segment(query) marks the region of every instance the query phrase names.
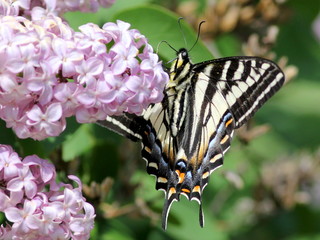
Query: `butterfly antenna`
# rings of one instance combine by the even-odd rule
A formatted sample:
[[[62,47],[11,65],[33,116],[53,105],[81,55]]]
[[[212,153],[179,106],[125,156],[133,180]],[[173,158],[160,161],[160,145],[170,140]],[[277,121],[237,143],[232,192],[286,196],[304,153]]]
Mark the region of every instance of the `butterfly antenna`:
[[[158,54],[158,52],[159,48],[162,43],[166,43],[171,49],[175,51],[176,54],[179,52],[165,40],[163,40],[157,45],[156,54]],[[168,64],[172,62],[176,59],[176,57],[171,60],[165,63]]]
[[[205,24],[205,21],[201,21],[199,24],[198,29],[197,38],[195,42],[188,52],[190,52],[194,47],[197,43],[199,39],[200,35],[201,26],[204,22]]]
[[[166,43],[169,47],[177,53],[178,51],[171,45],[165,40],[163,40],[157,45],[156,54],[158,54],[158,52],[159,48],[162,43]]]
[[[182,29],[181,21],[185,19],[182,17],[181,16],[178,20],[179,28],[181,33],[184,40],[185,46],[187,49],[187,43],[185,35]]]

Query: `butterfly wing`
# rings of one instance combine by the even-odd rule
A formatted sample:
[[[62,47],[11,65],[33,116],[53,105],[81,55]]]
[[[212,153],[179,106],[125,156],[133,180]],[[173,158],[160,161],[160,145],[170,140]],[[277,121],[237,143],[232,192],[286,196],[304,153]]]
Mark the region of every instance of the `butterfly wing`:
[[[251,57],[233,57],[214,60],[194,65],[192,69],[190,85],[188,92],[185,96],[188,104],[186,112],[188,113],[184,124],[179,133],[177,138],[176,163],[173,171],[176,172],[179,180],[177,185],[169,184],[176,194],[175,196],[178,200],[180,194],[186,195],[189,200],[197,200],[200,205],[200,225],[203,225],[203,220],[201,202],[201,195],[208,182],[210,174],[216,169],[223,164],[223,156],[229,148],[234,129],[239,127],[247,121],[262,105],[266,101],[281,87],[284,81],[284,75],[277,65],[270,61],[261,58]],[[184,102],[184,98],[179,101]]]
[[[175,167],[173,165],[176,158],[176,148],[175,144],[176,140],[172,135],[170,131],[170,127],[166,113],[164,103],[160,103],[149,106],[147,110],[140,116],[126,113],[120,116],[108,116],[105,121],[98,121],[97,123],[102,126],[112,130],[134,141],[141,141],[142,147],[141,153],[143,158],[146,162],[147,173],[156,177],[156,190],[163,190],[166,194],[166,199],[169,199],[164,203],[163,218],[163,228],[166,228],[168,213],[172,202],[177,199],[178,194],[171,188],[169,187],[177,185],[177,178],[175,173],[172,169]]]
[[[211,87],[215,88],[223,95],[236,122],[235,123],[236,129],[249,120],[260,107],[276,92],[280,89],[284,82],[284,75],[280,68],[274,63],[266,59],[255,57],[230,57],[228,58],[223,58],[201,63],[196,65],[194,70],[197,72],[200,69],[204,68],[207,76],[211,79],[210,84]]]
[[[151,175],[156,175],[156,190],[166,190],[169,177],[170,159],[175,159],[175,153],[173,145],[173,139],[169,130],[169,125],[164,116],[165,111],[161,103],[153,105],[149,106],[147,110],[140,116],[135,115],[133,114],[125,113],[119,116],[108,116],[105,121],[97,121],[98,124],[111,130],[134,141],[141,141],[142,147],[141,153],[143,158],[147,163],[147,172]]]
[[[140,141],[142,140],[142,136],[141,134],[143,133],[144,127],[147,123],[142,117],[134,115],[135,114],[124,113],[123,115],[117,116],[107,116],[106,120],[104,121],[97,121],[96,123],[101,126],[109,129],[112,130],[117,133],[128,138],[133,141]]]

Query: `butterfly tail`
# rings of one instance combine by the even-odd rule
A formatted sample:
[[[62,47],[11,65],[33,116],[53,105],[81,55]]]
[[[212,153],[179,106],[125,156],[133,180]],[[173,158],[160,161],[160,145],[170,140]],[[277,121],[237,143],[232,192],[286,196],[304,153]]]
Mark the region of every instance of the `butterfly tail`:
[[[204,217],[202,205],[202,203],[201,201],[199,208],[199,222],[201,227],[203,228],[204,226]]]
[[[204,217],[202,205],[202,199],[201,197],[203,186],[201,188],[200,184],[196,184],[193,188],[193,189],[190,196],[190,200],[194,200],[198,202],[199,206],[199,223],[202,228],[204,225]]]
[[[168,214],[169,216],[170,209],[173,202],[178,200],[179,195],[177,192],[175,187],[170,187],[167,191],[164,205],[162,215],[162,227],[165,231],[167,227],[167,226]]]

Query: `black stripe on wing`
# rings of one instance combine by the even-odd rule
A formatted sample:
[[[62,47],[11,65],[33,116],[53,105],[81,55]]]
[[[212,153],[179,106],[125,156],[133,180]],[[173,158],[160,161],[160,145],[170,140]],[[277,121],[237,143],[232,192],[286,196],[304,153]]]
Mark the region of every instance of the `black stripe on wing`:
[[[276,64],[269,60],[256,57],[229,57],[209,61],[197,64],[193,67],[195,72],[201,69],[211,68],[208,76],[210,79],[210,85],[218,90],[224,97],[229,105],[230,110],[236,121],[236,128],[239,127],[252,117],[257,110],[277,91],[278,91],[284,82],[284,75],[280,68]]]
[[[105,127],[119,134],[128,138],[133,141],[137,141],[142,140],[142,135],[141,135],[143,131],[145,126],[147,125],[147,121],[141,116],[138,116],[133,114],[125,113],[125,114],[118,116],[107,116],[106,120],[102,121],[97,121],[96,123],[101,126]]]

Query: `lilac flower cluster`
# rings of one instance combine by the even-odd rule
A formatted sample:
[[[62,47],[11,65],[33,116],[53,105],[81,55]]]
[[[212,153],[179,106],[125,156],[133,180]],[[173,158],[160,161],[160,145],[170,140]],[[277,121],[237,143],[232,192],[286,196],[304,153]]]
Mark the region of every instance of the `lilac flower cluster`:
[[[75,32],[60,18],[52,14],[42,17],[34,13],[32,21],[20,16],[0,16],[0,118],[6,121],[6,126],[13,129],[19,138],[31,138],[41,140],[49,136],[57,136],[66,128],[66,118],[75,115],[78,123],[87,123],[105,119],[107,115],[120,114],[127,112],[139,114],[151,103],[162,101],[164,88],[169,76],[163,70],[158,58],[144,36],[140,34],[138,30],[130,29],[130,24],[120,21],[113,23],[107,23],[101,28],[94,24],[87,24],[80,27],[80,32]]]
[[[61,15],[66,12],[71,11],[92,12],[96,12],[100,6],[103,7],[110,7],[116,0],[92,0],[88,1],[78,0],[0,0],[0,15],[9,15],[16,16],[23,11],[23,16],[27,17],[31,15],[31,14],[36,15],[46,15],[50,13],[57,15]]]
[[[71,239],[89,239],[90,231],[93,227],[95,215],[93,206],[86,202],[81,192],[81,182],[77,177],[73,176],[68,177],[79,185],[74,189],[70,184],[56,183],[56,173],[53,165],[47,161],[34,155],[28,156],[22,160],[18,155],[11,147],[4,145],[0,145],[0,211],[3,212],[6,218],[10,223],[0,226],[0,239],[8,240],[13,239]]]

